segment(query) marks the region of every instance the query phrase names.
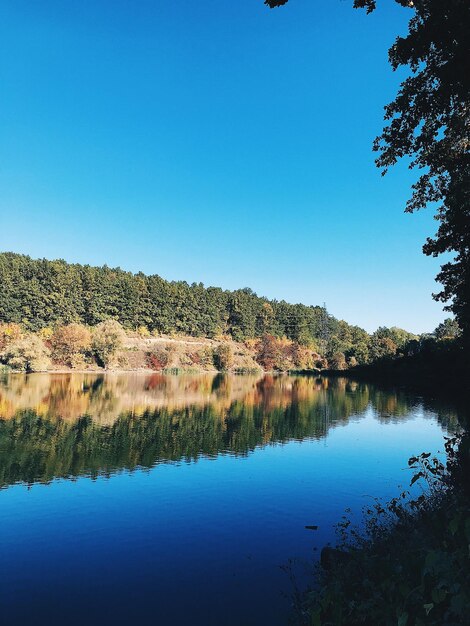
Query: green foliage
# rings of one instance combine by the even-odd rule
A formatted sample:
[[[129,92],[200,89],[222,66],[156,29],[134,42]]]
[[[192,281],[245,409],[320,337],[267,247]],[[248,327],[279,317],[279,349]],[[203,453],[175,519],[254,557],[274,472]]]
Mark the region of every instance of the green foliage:
[[[50,363],[50,352],[41,339],[35,335],[31,334],[26,334],[8,342],[2,353],[0,355],[0,359],[8,366],[14,370],[33,372],[43,371],[47,369]]]
[[[451,318],[447,318],[440,324],[436,328],[434,332],[434,336],[438,339],[455,339],[461,336],[461,330],[456,320]]]
[[[125,333],[121,325],[117,320],[110,319],[100,323],[93,329],[92,336],[92,349],[99,363],[105,367],[108,367],[117,351],[122,348],[126,338]]]
[[[406,211],[411,212],[439,203],[436,214],[439,226],[434,238],[428,238],[423,248],[425,254],[433,256],[450,253],[452,259],[443,265],[437,278],[443,285],[442,291],[434,295],[436,300],[449,303],[446,308],[455,314],[468,345],[470,338],[470,232],[468,225],[470,218],[470,177],[469,128],[470,74],[467,68],[470,53],[468,33],[470,29],[470,4],[464,0],[422,0],[416,1],[396,0],[399,4],[413,10],[407,34],[397,38],[388,53],[392,68],[406,67],[409,71],[394,101],[385,108],[385,118],[388,124],[374,143],[374,149],[380,153],[376,163],[384,172],[402,158],[411,158],[410,167],[423,171],[412,187],[412,195],[407,204]],[[355,7],[366,7],[369,13],[375,8],[375,0],[355,0]]]
[[[348,356],[351,358],[355,358],[358,363],[365,364],[369,363],[370,357],[370,353],[369,348],[368,341],[361,341],[352,346],[350,350],[347,351]]]
[[[387,337],[380,337],[374,333],[371,339],[369,346],[369,356],[370,360],[375,361],[383,359],[389,357],[394,357],[397,351],[397,347],[391,338]]]
[[[397,38],[389,52],[390,62],[393,68],[406,67],[411,71],[402,83],[398,95],[386,108],[386,118],[388,124],[373,146],[380,154],[376,164],[385,170],[403,157],[412,158],[411,166],[423,171],[415,184],[406,211],[411,212],[440,202],[436,216],[440,227],[433,239],[429,238],[424,247],[425,254],[435,256],[451,252],[452,260],[444,264],[437,278],[443,285],[443,290],[434,296],[438,300],[451,303],[448,308],[454,312],[464,332],[470,334],[470,264],[469,260],[470,236],[468,225],[470,218],[470,178],[469,127],[470,75],[466,66],[469,59],[470,3],[460,0],[422,0],[412,3],[400,1],[402,5],[414,7],[407,36]]]
[[[268,300],[258,296],[250,289],[246,288],[231,292],[213,287],[205,288],[201,283],[169,282],[155,275],[133,274],[117,268],[84,266],[61,261],[33,260],[27,256],[3,252],[0,256],[0,322],[22,324],[27,329],[33,331],[76,323],[91,327],[111,318],[117,320],[128,331],[137,331],[139,336],[174,334],[213,338],[224,334],[240,342],[269,334],[279,338],[285,337],[312,350],[335,352],[348,352],[360,362],[364,351],[359,348],[353,355],[357,342],[367,342],[368,335],[365,331],[337,320],[322,307],[308,306]]]
[[[396,346],[398,350],[402,349],[411,341],[419,339],[419,337],[403,329],[396,327],[387,328],[385,327],[380,327],[375,333],[377,337],[383,338],[387,338],[391,340]]]
[[[3,280],[0,296],[0,351],[12,338],[21,335],[21,323],[27,329],[40,331],[41,337],[53,346],[53,357],[66,364],[83,357],[87,346],[67,352],[66,341],[59,338],[61,328],[75,329],[99,324],[112,317],[131,332],[137,329],[137,334],[144,338],[161,333],[208,337],[215,337],[223,333],[239,341],[263,338],[258,350],[258,362],[268,369],[312,368],[316,364],[315,352],[331,361],[343,353],[347,364],[355,363],[362,365],[432,349],[433,337],[421,339],[402,329],[381,327],[371,335],[362,329],[334,318],[324,308],[267,300],[246,289],[229,292],[216,288],[182,282],[168,282],[157,276],[147,276],[104,267],[98,268],[68,264],[63,261],[32,260],[28,257],[4,252],[0,257],[0,276]],[[436,331],[436,338],[458,336],[458,328],[455,322],[447,319]],[[116,352],[115,348],[108,352],[95,345],[95,354],[102,364]],[[192,363],[204,362],[207,368],[207,355],[194,354]],[[295,343],[298,347],[283,343],[283,338]]]
[[[322,307],[267,300],[246,289],[231,292],[212,287],[206,288],[201,283],[168,282],[155,275],[134,274],[115,268],[71,265],[61,261],[33,260],[26,256],[10,253],[0,253],[0,277],[4,280],[0,294],[0,351],[10,341],[21,334],[22,327],[39,332],[42,339],[52,345],[54,359],[69,365],[78,364],[87,352],[86,345],[67,354],[67,341],[58,339],[63,328],[75,329],[96,326],[111,318],[142,338],[164,334],[214,338],[223,334],[238,341],[261,340],[255,349],[259,363],[267,369],[313,369],[324,358],[334,364],[339,354],[344,354],[346,366],[371,364],[410,355],[434,351],[441,338],[459,337],[457,322],[447,320],[435,330],[435,336],[418,337],[402,329],[381,327],[371,335],[362,329],[335,318]],[[182,366],[201,365],[209,370],[212,356],[195,351]],[[103,365],[116,351],[95,346],[94,354]]]

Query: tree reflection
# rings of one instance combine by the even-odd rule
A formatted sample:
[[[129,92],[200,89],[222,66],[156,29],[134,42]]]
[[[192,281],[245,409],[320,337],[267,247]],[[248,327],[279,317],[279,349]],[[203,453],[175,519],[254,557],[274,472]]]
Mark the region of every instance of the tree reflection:
[[[257,446],[311,438],[325,438],[331,428],[348,422],[351,417],[362,418],[370,407],[378,420],[402,419],[427,410],[417,399],[400,392],[379,390],[369,385],[342,378],[329,379],[305,376],[261,376],[195,375],[176,376],[131,374],[119,375],[69,374],[65,375],[36,374],[32,375],[11,375],[0,381],[0,487],[16,483],[48,482],[57,477],[72,477],[84,474],[92,476],[107,475],[122,469],[149,468],[161,462],[191,461],[203,456],[213,457],[219,454],[246,455]],[[456,417],[440,408],[438,415],[441,422],[455,421]]]

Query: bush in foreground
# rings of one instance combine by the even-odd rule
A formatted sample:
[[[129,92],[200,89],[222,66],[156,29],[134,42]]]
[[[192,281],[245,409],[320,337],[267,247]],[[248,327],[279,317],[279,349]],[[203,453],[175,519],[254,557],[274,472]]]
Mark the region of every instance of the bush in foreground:
[[[410,459],[410,465],[418,470],[411,483],[423,478],[430,485],[430,494],[410,501],[407,491],[384,507],[378,502],[367,510],[365,531],[351,530],[349,518],[345,518],[339,527],[341,537],[340,550],[328,548],[322,552],[323,567],[319,572],[317,588],[304,596],[304,604],[300,606],[300,623],[311,626],[325,625],[442,626],[468,623],[470,612],[470,511],[467,478],[468,462],[468,435],[456,453],[456,438],[447,440],[448,465],[446,469],[437,459],[430,459],[429,453]]]

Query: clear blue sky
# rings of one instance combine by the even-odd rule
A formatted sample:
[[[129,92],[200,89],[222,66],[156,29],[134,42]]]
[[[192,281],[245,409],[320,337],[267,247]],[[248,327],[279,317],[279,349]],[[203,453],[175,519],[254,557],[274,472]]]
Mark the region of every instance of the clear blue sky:
[[[410,217],[402,212],[414,176],[404,165],[382,178],[374,165],[371,142],[382,126],[383,105],[393,98],[400,76],[389,68],[386,51],[398,32],[405,32],[409,12],[386,0],[373,16],[351,9],[352,0],[292,0],[283,8],[269,11],[260,0],[30,1],[3,0],[0,11],[0,249],[77,262],[108,265],[229,288],[249,286],[262,296],[309,304],[326,303],[332,314],[373,331],[379,325],[398,325],[417,332],[432,330],[445,316],[431,297],[439,261],[422,256],[421,243],[437,229],[430,210]]]

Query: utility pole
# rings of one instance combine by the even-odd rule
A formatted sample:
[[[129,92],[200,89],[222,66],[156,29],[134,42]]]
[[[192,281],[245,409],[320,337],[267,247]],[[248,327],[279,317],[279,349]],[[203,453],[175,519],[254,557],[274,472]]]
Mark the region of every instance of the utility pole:
[[[325,301],[321,309],[320,324],[320,340],[321,344],[320,348],[322,352],[322,357],[325,357],[326,352],[330,338],[330,334],[329,317],[326,306]]]

